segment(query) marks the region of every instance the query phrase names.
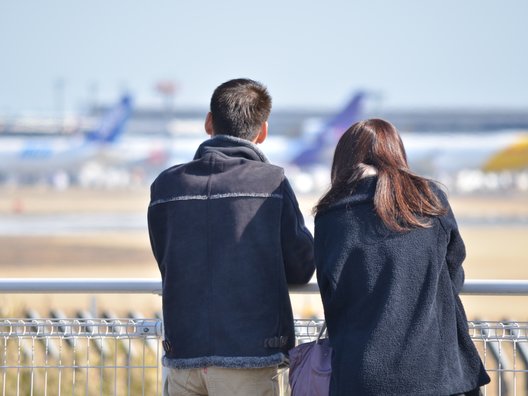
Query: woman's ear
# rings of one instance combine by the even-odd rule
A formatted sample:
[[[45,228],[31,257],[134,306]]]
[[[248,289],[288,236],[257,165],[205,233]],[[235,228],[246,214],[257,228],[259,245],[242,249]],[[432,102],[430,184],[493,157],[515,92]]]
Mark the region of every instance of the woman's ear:
[[[206,114],[205,125],[204,123],[205,130],[208,135],[213,136],[214,134],[214,130],[212,120],[212,113],[210,112],[208,112],[207,116]]]
[[[254,142],[254,143],[259,144],[263,142],[267,138],[268,130],[268,123],[267,121],[262,124],[262,125],[259,133],[257,137]]]

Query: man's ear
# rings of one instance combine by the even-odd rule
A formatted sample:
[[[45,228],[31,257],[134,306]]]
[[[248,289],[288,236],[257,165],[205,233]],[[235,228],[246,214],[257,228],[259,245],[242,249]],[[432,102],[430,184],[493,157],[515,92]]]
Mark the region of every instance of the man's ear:
[[[267,121],[262,124],[262,125],[259,133],[257,137],[254,142],[254,143],[259,144],[264,142],[267,137],[268,131],[268,123]]]
[[[205,125],[204,123],[205,130],[208,135],[213,136],[214,134],[214,132],[212,120],[212,114],[213,113],[209,112],[208,113],[205,120]]]

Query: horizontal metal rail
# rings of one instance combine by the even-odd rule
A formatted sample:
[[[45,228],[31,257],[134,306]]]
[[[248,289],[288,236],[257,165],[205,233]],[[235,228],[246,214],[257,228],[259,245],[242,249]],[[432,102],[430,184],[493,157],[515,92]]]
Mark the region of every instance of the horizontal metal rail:
[[[154,294],[161,295],[162,289],[161,281],[157,278],[144,279],[134,278],[0,278],[0,293],[9,294],[49,294],[53,293],[82,294],[100,293],[117,294]],[[462,294],[469,295],[513,295],[528,296],[528,280],[483,280],[467,279],[463,287]],[[290,294],[314,294],[319,292],[317,284],[312,282],[305,285],[290,286]]]
[[[0,293],[27,294],[37,294],[41,293],[50,294],[54,293],[79,294],[93,293],[110,294],[156,294],[161,295],[162,289],[161,281],[157,278],[146,279],[142,278],[2,278],[0,281]]]

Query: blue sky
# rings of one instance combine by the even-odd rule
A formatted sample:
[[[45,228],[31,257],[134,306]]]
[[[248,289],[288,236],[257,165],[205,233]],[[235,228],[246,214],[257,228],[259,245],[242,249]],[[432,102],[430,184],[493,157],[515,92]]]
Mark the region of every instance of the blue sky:
[[[244,76],[259,80],[267,85],[273,97],[275,108],[303,107],[332,109],[340,106],[356,88],[364,88],[383,93],[383,106],[402,108],[429,107],[507,107],[528,108],[528,44],[528,1],[450,0],[428,2],[415,0],[387,1],[376,0],[356,1],[349,0],[305,1],[269,0],[261,3],[244,0],[206,1],[161,0],[153,1],[118,1],[0,0],[0,113],[16,114],[27,110],[52,111],[58,108],[57,83],[62,80],[65,108],[72,111],[81,111],[94,96],[101,102],[111,102],[126,88],[143,104],[161,104],[161,99],[153,88],[157,80],[166,79],[177,81],[179,88],[175,101],[176,106],[206,106],[213,89],[227,79]]]

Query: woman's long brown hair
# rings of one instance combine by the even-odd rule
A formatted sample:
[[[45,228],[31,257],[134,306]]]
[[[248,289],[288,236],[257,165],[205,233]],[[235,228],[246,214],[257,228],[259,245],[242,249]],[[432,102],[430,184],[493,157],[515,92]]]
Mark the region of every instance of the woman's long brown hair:
[[[427,179],[416,175],[411,172],[408,166],[405,150],[398,132],[392,124],[382,119],[370,119],[353,124],[343,135],[338,142],[335,152],[331,172],[331,186],[329,190],[320,200],[315,208],[315,212],[319,212],[351,194],[362,177],[366,165],[374,167],[377,171],[378,177],[374,199],[374,206],[376,212],[388,228],[398,232],[403,232],[415,228],[426,228],[430,226],[430,217],[439,216],[445,214],[447,210],[431,188],[431,182]]]

